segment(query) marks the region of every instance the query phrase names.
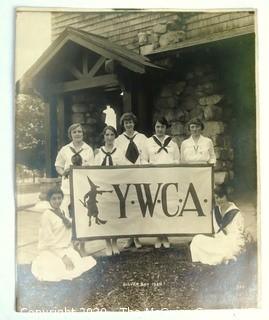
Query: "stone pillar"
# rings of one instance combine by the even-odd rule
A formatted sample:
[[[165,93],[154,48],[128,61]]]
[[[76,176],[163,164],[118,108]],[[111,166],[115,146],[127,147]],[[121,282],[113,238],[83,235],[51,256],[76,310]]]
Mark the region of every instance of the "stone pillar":
[[[72,123],[81,123],[84,129],[85,133],[84,141],[90,145],[94,149],[100,146],[102,137],[101,138],[101,133],[104,126],[104,118],[102,112],[103,109],[105,109],[105,104],[100,97],[89,94],[74,93],[72,97],[72,114],[71,119]]]
[[[233,179],[234,175],[233,168],[233,156],[234,152],[227,127],[229,124],[231,107],[225,98],[224,94],[219,88],[219,81],[216,73],[211,65],[199,65],[190,70],[181,79],[168,81],[163,83],[161,89],[154,100],[154,106],[153,117],[164,116],[171,123],[171,127],[168,132],[173,138],[180,148],[182,141],[188,137],[188,133],[186,124],[191,118],[196,117],[200,118],[205,124],[205,128],[202,134],[212,139],[214,145],[217,161],[215,168],[215,182],[219,184]]]

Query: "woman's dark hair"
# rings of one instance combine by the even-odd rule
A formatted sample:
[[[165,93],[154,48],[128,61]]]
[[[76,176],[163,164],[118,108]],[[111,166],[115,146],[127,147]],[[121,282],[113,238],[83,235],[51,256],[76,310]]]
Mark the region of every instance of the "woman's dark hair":
[[[79,127],[81,127],[81,128],[83,132],[83,136],[85,136],[85,131],[83,127],[80,123],[75,123],[71,125],[70,125],[68,129],[68,136],[71,141],[72,141],[72,139],[71,132]]]
[[[204,130],[204,123],[200,120],[202,119],[197,118],[193,118],[190,120],[189,121],[187,125],[189,131],[190,129],[190,125],[193,124],[201,126],[201,129]]]
[[[52,195],[57,194],[61,194],[62,196],[62,198],[64,198],[64,194],[62,190],[58,187],[54,187],[50,189],[47,192],[47,201],[51,201],[50,200],[52,196]]]
[[[104,136],[107,130],[108,130],[112,131],[115,135],[116,138],[118,135],[116,129],[112,126],[109,125],[105,127],[102,132],[102,136]]]
[[[136,126],[137,122],[137,117],[131,112],[127,112],[129,113],[125,113],[121,116],[120,120],[120,124],[123,128],[124,122],[124,121],[128,121],[132,120]]]
[[[159,117],[155,119],[153,123],[153,126],[154,128],[157,122],[161,123],[161,124],[166,126],[166,128],[169,128],[171,126],[165,117]]]
[[[223,184],[217,185],[216,186],[214,189],[214,194],[215,194],[220,197],[227,196],[225,197],[229,198],[232,192],[233,188],[230,186],[224,183]]]

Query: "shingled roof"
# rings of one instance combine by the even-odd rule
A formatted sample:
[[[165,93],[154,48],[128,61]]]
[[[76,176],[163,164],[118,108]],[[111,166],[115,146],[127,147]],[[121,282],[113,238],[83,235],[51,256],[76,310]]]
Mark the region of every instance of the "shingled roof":
[[[102,36],[76,29],[68,26],[49,47],[44,52],[30,68],[26,72],[18,82],[17,84],[19,92],[33,91],[34,87],[32,83],[34,78],[39,76],[46,68],[46,67],[50,62],[63,48],[68,42],[72,42],[72,43],[85,48],[107,59],[111,59],[117,61],[122,66],[133,72],[142,74],[145,73],[147,67],[160,69],[164,69],[150,62],[149,58],[143,56],[124,47],[114,43]]]

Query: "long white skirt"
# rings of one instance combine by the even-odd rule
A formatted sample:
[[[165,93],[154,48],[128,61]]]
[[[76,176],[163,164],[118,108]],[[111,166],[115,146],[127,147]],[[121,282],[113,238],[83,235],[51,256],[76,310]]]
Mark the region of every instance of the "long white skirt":
[[[81,257],[77,251],[76,251],[71,247],[65,250],[65,254],[70,258],[74,265],[74,269],[70,270],[67,270],[65,265],[60,257],[56,255],[52,252],[47,250],[42,251],[36,258],[33,262],[31,270],[33,274],[38,280],[43,281],[52,281],[71,280],[79,276],[84,272],[89,270],[96,265],[96,260],[90,256],[85,257]]]
[[[198,235],[193,238],[190,246],[191,254],[193,262],[200,262],[206,264],[212,265],[216,265],[228,260],[235,259],[237,255],[241,252],[242,246],[238,243],[237,243],[236,239],[231,239],[221,236],[211,237],[203,235]]]

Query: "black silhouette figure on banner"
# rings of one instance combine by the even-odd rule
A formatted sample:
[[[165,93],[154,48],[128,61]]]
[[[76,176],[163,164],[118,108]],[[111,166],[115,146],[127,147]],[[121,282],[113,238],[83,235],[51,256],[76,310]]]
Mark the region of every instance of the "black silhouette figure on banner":
[[[87,215],[89,216],[89,226],[91,226],[91,218],[94,217],[95,219],[95,223],[98,224],[104,224],[108,221],[102,220],[98,217],[99,212],[97,204],[98,200],[96,199],[97,195],[101,195],[104,193],[111,193],[114,191],[112,190],[96,190],[101,187],[96,185],[91,181],[92,180],[88,177],[87,176],[91,189],[91,190],[84,195],[84,197],[83,201],[81,200],[80,200],[83,205],[88,211]]]

